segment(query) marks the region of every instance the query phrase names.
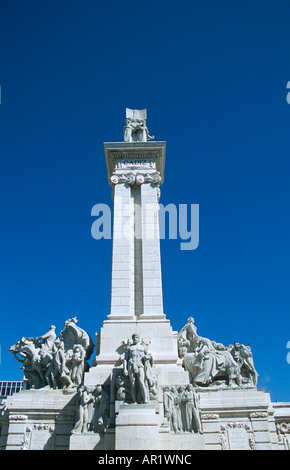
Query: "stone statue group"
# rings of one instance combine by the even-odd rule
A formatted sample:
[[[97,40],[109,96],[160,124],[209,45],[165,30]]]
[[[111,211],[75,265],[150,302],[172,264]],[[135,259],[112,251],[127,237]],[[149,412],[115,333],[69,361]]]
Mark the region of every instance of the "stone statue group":
[[[193,432],[202,433],[202,429],[199,411],[199,396],[194,389],[193,385],[189,384],[188,386],[165,386],[163,389],[164,415],[167,418],[169,429],[175,433],[191,433]]]
[[[106,391],[101,383],[93,386],[84,385],[84,373],[90,368],[87,362],[92,353],[94,345],[89,335],[82,329],[77,326],[77,318],[67,319],[58,339],[53,324],[47,333],[36,338],[24,337],[9,349],[18,361],[31,388],[73,389],[76,394],[76,413],[74,433],[82,433],[86,432],[103,433],[108,424],[110,403],[109,396],[110,386],[115,385],[115,400],[138,404],[146,404],[158,399],[158,378],[154,370],[153,357],[149,350],[149,344],[134,333],[131,338],[123,342],[123,368],[117,368],[112,383]],[[163,385],[163,397],[164,415],[167,419],[170,430],[175,433],[202,432],[199,411],[199,396],[196,391],[213,387],[256,387],[258,374],[255,369],[250,347],[235,343],[228,347],[198,335],[194,320],[191,316],[180,332],[177,340],[178,352],[185,370],[189,372],[189,385]]]
[[[236,343],[227,347],[222,344],[197,335],[197,329],[194,323],[194,319],[190,317],[187,324],[181,330],[178,337],[178,346],[179,356],[183,361],[183,367],[189,372],[190,382],[196,386],[209,387],[222,387],[226,386],[231,387],[256,387],[258,375],[254,367],[253,358],[250,346],[246,346],[242,344]]]
[[[123,129],[124,139],[125,142],[145,142],[148,140],[154,139],[154,136],[150,136],[146,124],[147,110],[132,110],[126,107],[126,123]]]
[[[54,324],[50,327],[48,332],[43,335],[36,338],[28,337],[23,337],[15,344],[8,349],[20,363],[29,386],[36,389],[47,387],[55,389],[70,388],[77,387],[83,383],[84,372],[89,368],[87,361],[91,355],[94,347],[92,340],[86,332],[77,326],[77,318],[67,319],[64,329],[61,332],[59,338],[56,336]]]
[[[72,433],[81,433],[90,432],[102,434],[107,427],[109,414],[109,394],[103,389],[102,385],[93,386],[80,386],[77,393],[76,414],[76,418],[74,427]]]

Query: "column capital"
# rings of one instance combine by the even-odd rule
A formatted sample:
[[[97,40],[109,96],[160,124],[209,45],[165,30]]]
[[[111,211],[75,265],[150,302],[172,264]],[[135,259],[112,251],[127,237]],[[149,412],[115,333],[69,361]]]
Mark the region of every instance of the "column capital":
[[[137,142],[133,143],[123,142],[116,142],[112,143],[104,143],[107,171],[108,182],[112,187],[120,182],[124,182],[130,184],[140,184],[152,182],[156,184],[162,184],[164,179],[165,156],[166,148],[166,142]]]
[[[161,183],[161,179],[160,172],[158,171],[156,172],[149,173],[131,172],[118,174],[114,172],[110,179],[112,185],[116,186],[114,185],[121,183],[126,183],[132,186],[135,184],[138,186],[143,184],[144,183],[150,183],[159,185]]]

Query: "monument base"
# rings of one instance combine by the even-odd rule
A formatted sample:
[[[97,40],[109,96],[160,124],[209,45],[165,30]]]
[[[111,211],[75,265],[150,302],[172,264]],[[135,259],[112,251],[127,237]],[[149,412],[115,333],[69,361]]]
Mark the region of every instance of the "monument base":
[[[7,410],[4,414],[1,438],[1,449],[12,450],[67,450],[69,447],[70,435],[74,424],[75,416],[75,401],[76,403],[75,389],[69,390],[56,390],[43,388],[36,390],[32,389],[19,392],[8,398],[6,404]]]
[[[233,389],[211,390],[200,390],[200,410],[204,436],[205,436],[206,448],[214,450],[220,449],[225,450],[271,450],[278,449],[278,442],[277,438],[274,411],[269,394],[255,389],[249,389],[231,388]]]
[[[202,433],[190,432],[173,432],[169,427],[168,418],[163,415],[163,404],[157,400],[146,404],[128,404],[116,401],[114,422],[101,434],[90,432],[72,433],[76,417],[77,396],[73,391],[45,389],[23,391],[9,397],[2,425],[2,431],[0,448],[8,450],[165,450],[281,450],[289,449],[290,419],[290,403],[279,404],[271,402],[269,394],[255,389],[232,388],[219,390],[199,389],[200,401],[199,405]]]

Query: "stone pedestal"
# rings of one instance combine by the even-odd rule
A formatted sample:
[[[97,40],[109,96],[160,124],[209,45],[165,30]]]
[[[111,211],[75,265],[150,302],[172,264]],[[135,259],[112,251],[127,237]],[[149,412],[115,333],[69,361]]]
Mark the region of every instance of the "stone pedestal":
[[[155,450],[159,449],[159,422],[158,415],[154,406],[148,405],[127,405],[125,404],[120,406],[119,410],[116,417],[115,440],[115,450],[124,450],[128,449],[133,450]]]
[[[94,363],[95,364],[85,376],[85,384],[89,385],[104,384],[110,392],[110,421],[113,425],[115,421],[115,402],[116,398],[115,383],[116,375],[123,371],[123,362],[124,348],[122,348],[122,342],[130,339],[133,333],[137,333],[141,338],[150,341],[148,349],[152,355],[154,363],[153,368],[153,374],[157,378],[158,388],[158,400],[159,416],[158,414],[159,425],[161,425],[164,415],[163,402],[163,386],[168,384],[185,385],[189,384],[189,375],[183,368],[177,352],[177,333],[173,331],[168,320],[154,320],[150,320],[128,321],[129,320],[118,321],[114,320],[105,321],[100,334],[100,354],[96,356]],[[125,407],[125,412],[129,408]]]
[[[174,377],[175,383],[188,383],[188,373],[182,368],[181,361],[178,356],[177,347],[177,333],[172,330],[169,320],[136,320],[132,321],[124,320],[115,320],[105,321],[101,330],[99,337],[99,353],[96,357],[93,363],[94,367],[86,375],[85,380],[86,384],[102,383],[109,378],[113,368],[122,366],[123,342],[127,341],[131,338],[133,333],[137,333],[143,340],[148,340],[149,344],[148,348],[154,359],[154,366],[162,369],[165,382],[160,382],[166,384],[165,376],[166,372],[169,368],[173,374],[174,370],[176,375],[180,375],[180,378]]]
[[[218,450],[271,450],[278,449],[278,445],[274,415],[274,411],[269,394],[262,391],[258,391],[254,389],[226,389],[222,390],[209,390],[200,392],[200,408],[203,430],[207,449]]]

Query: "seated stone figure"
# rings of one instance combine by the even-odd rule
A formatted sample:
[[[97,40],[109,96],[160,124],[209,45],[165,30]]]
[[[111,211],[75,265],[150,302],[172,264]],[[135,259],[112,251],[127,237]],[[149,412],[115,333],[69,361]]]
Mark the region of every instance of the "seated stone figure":
[[[187,324],[180,332],[178,338],[178,347],[179,355],[182,359],[184,368],[189,371],[191,383],[195,385],[204,386],[221,386],[256,387],[258,374],[255,370],[251,351],[250,347],[238,344],[226,346],[198,335],[196,327],[194,323],[194,319],[190,317]]]

